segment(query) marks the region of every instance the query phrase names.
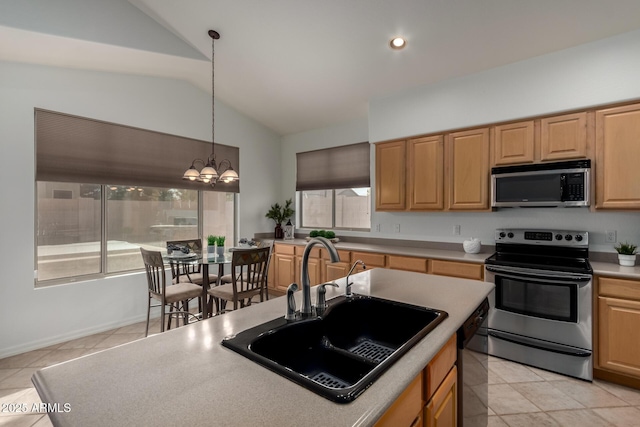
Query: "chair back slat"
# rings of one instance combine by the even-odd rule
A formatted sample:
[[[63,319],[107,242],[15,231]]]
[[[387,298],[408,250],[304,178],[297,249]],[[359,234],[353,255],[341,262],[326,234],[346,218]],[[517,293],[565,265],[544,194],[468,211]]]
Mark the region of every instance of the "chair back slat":
[[[162,256],[161,252],[157,251],[151,251],[141,248],[140,249],[145,267],[149,291],[156,295],[160,295],[164,294],[164,290],[166,287],[166,278]]]
[[[267,265],[270,251],[270,247],[264,247],[264,248],[244,249],[234,251],[232,255],[233,287],[234,295],[243,292],[259,289],[266,287]]]

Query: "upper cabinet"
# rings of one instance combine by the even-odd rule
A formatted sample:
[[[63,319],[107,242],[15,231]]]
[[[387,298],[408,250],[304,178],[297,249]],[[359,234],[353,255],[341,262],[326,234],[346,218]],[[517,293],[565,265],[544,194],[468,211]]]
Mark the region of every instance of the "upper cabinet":
[[[544,118],[540,120],[540,159],[543,161],[551,161],[569,159],[583,158],[587,157],[587,112],[576,113]]]
[[[624,106],[600,110],[596,111],[596,208],[625,209],[640,209],[640,104],[633,104]]]
[[[534,120],[523,122],[494,126],[493,131],[493,147],[494,165],[504,165],[528,163],[534,162]]]
[[[442,210],[444,206],[444,142],[441,135],[408,140],[408,179],[409,183],[407,192],[408,202],[408,210]]]
[[[489,128],[483,128],[471,130],[451,133],[446,136],[445,164],[447,169],[445,183],[447,198],[447,210],[490,210],[489,195]]]
[[[405,141],[391,141],[393,142],[380,143],[376,144],[376,210],[384,211],[387,210],[405,210],[405,203],[406,183],[405,185],[406,146]]]

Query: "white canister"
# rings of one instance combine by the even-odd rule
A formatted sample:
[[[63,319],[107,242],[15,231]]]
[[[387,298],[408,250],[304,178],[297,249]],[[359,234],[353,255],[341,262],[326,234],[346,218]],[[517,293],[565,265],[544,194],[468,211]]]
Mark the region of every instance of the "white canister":
[[[463,242],[463,248],[466,253],[475,254],[480,252],[481,248],[481,242],[479,239],[475,238],[471,237],[473,238],[468,239]]]

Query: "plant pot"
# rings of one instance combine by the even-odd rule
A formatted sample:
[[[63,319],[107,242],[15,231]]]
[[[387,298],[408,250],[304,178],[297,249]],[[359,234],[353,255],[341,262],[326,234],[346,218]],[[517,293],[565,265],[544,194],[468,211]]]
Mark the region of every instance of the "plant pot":
[[[216,253],[217,257],[224,257],[225,247],[223,246],[217,246],[216,249]]]
[[[207,253],[210,254],[214,254],[215,252],[215,245],[208,245],[207,248]]]
[[[618,254],[619,265],[624,266],[634,266],[635,264],[636,258],[636,254],[630,255],[629,255]]]
[[[281,225],[279,224],[277,224],[275,228],[275,239],[283,239],[284,237],[284,231]]]

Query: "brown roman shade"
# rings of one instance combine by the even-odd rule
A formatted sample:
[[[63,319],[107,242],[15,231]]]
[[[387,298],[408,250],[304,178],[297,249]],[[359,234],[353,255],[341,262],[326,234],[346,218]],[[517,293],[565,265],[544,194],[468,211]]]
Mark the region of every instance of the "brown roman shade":
[[[370,187],[370,150],[368,141],[361,143],[300,153],[296,153],[297,165],[296,191],[302,191],[326,189]]]
[[[102,184],[147,186],[166,188],[184,188],[209,191],[239,192],[239,182],[225,183],[219,181],[213,189],[210,185],[182,180],[182,176],[195,157],[206,160],[211,152],[211,143],[194,139],[44,110],[35,109],[36,180]],[[224,159],[230,160],[234,169],[240,174],[239,157],[239,148],[215,143],[215,151],[218,164]],[[197,164],[197,168],[202,168],[202,164]]]

